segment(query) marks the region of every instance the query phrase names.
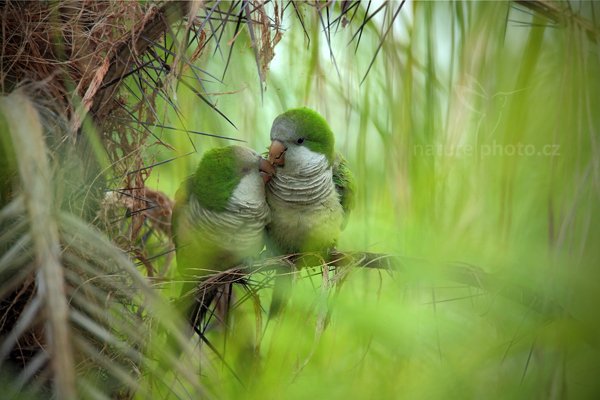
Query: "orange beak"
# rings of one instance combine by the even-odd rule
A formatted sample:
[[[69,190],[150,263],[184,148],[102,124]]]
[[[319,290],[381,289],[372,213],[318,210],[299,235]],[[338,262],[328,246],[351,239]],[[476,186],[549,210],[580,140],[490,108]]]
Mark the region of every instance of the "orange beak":
[[[268,159],[271,164],[275,166],[283,166],[285,163],[285,152],[287,149],[281,141],[277,140],[273,140],[269,148],[269,154]]]
[[[259,168],[261,176],[262,177],[265,184],[270,180],[272,176],[275,172],[275,169],[272,164],[268,161],[261,157],[259,161]]]

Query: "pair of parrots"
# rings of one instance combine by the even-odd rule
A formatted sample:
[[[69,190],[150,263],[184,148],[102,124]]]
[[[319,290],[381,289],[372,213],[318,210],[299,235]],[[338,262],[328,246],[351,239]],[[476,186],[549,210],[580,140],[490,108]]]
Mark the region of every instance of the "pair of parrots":
[[[319,113],[307,108],[299,108],[286,111],[274,120],[270,134],[271,142],[267,161],[251,149],[238,146],[216,148],[205,153],[195,173],[184,182],[177,193],[172,222],[176,251],[178,276],[186,282],[181,295],[189,298],[180,305],[189,320],[195,320],[191,314],[195,302],[190,294],[199,280],[212,273],[231,268],[257,256],[267,243],[268,251],[274,255],[290,254],[302,252],[325,252],[334,247],[353,204],[354,180],[343,159],[335,150],[333,133],[326,121]],[[206,305],[212,299],[202,299]]]

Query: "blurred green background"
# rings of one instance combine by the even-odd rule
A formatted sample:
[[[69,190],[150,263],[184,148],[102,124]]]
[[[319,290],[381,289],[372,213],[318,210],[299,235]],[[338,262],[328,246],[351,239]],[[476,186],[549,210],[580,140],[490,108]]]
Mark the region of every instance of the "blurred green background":
[[[595,19],[594,3],[569,2],[577,16],[556,22],[509,2],[420,2],[404,4],[394,19],[401,2],[393,2],[366,25],[358,45],[356,24],[323,31],[319,15],[310,7],[302,9],[306,31],[288,9],[283,20],[283,32],[261,92],[254,53],[247,30],[241,31],[222,83],[210,78],[203,84],[218,108],[236,125],[236,129],[183,86],[172,87],[183,118],[164,105],[165,119],[171,126],[238,138],[260,152],[267,148],[272,119],[290,107],[309,106],[324,114],[336,135],[337,148],[347,159],[358,181],[358,202],[338,246],[340,250],[380,252],[399,256],[398,271],[355,270],[338,290],[331,289],[328,296],[330,322],[321,333],[320,305],[325,300],[308,278],[300,280],[287,314],[264,329],[259,366],[232,356],[228,362],[241,376],[244,387],[223,366],[202,369],[202,382],[227,398],[325,398],[596,398],[600,395],[598,339],[600,335],[599,213],[600,167],[600,59],[598,26],[581,23]],[[155,167],[146,184],[173,196],[180,182],[193,171],[205,149],[232,143],[226,140],[157,129],[154,134],[173,147],[147,146],[146,157],[151,162],[178,159]],[[492,283],[484,287],[445,275],[444,266],[455,262],[486,273]],[[226,67],[228,48],[206,50],[197,63],[220,79]],[[362,19],[368,5],[374,10],[380,3],[362,2],[356,20]],[[323,284],[318,274],[312,282]],[[233,25],[225,35],[234,36]]]

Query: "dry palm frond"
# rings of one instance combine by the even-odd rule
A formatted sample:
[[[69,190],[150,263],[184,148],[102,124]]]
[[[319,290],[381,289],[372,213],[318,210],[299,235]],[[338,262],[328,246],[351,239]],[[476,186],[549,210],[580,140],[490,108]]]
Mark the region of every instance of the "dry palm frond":
[[[150,357],[157,358],[181,373],[188,392],[191,387],[200,392],[193,375],[181,368],[168,350],[151,348],[151,323],[168,308],[134,267],[126,254],[112,244],[98,231],[71,213],[57,209],[53,182],[61,164],[49,161],[42,121],[36,107],[22,91],[0,99],[0,117],[12,143],[20,185],[16,187],[12,200],[0,211],[0,236],[3,240],[0,262],[0,371],[8,371],[17,375],[11,387],[16,391],[29,386],[42,396],[47,396],[51,389],[58,398],[77,398],[103,395],[127,398],[136,393],[148,393],[138,385],[141,372],[162,380],[163,372]],[[167,326],[162,327],[177,337],[176,320],[169,316]],[[173,393],[183,393],[183,387],[173,387]],[[184,344],[183,335],[179,334],[179,343]]]

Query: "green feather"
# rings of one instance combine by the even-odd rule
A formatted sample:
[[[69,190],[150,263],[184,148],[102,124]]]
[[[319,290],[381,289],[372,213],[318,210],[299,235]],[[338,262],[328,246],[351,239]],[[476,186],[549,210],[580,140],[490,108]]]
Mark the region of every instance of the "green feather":
[[[280,115],[275,119],[287,119],[293,122],[295,129],[295,134],[299,137],[304,138],[304,142],[306,147],[315,152],[325,154],[331,165],[334,161],[335,154],[334,149],[334,135],[326,120],[317,112],[308,108],[304,107],[302,108],[291,109]]]
[[[351,171],[347,166],[347,162],[341,154],[337,152],[333,167],[333,181],[340,199],[340,202],[343,208],[345,217],[344,226],[345,226],[350,212],[354,207],[356,184],[354,177]]]
[[[187,183],[188,192],[197,198],[201,206],[209,210],[216,211],[224,211],[233,192],[241,180],[241,175],[239,171],[235,146],[212,149],[205,153],[195,173]]]

